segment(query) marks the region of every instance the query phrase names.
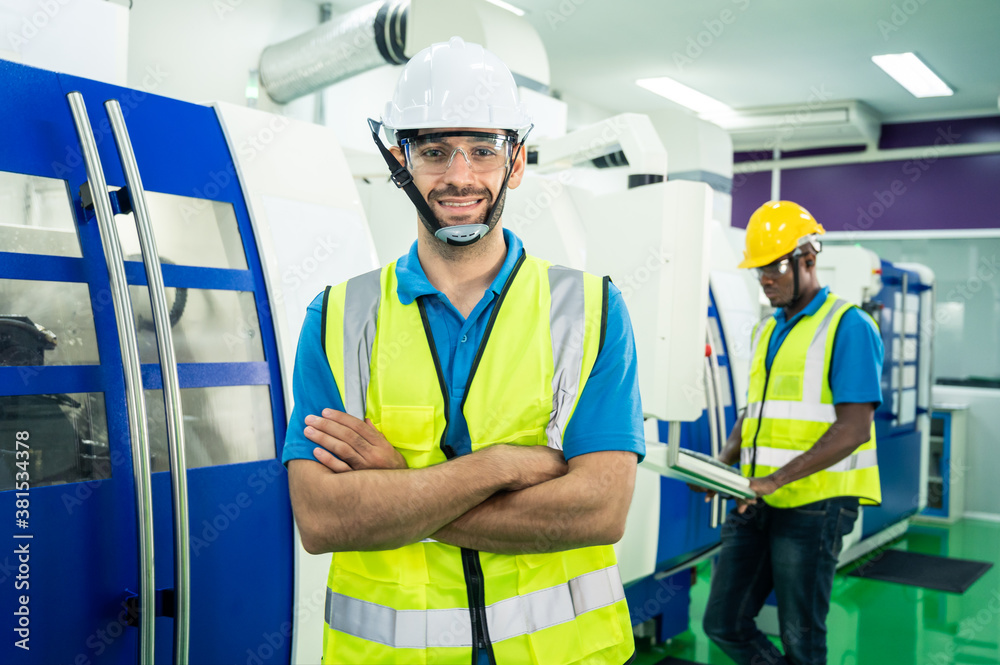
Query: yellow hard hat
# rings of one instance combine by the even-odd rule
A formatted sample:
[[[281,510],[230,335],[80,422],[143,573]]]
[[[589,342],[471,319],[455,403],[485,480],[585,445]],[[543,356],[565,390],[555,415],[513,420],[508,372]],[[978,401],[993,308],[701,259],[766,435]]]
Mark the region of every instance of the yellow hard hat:
[[[792,252],[802,244],[802,240],[814,234],[824,234],[825,230],[804,207],[790,201],[769,201],[757,209],[751,216],[746,229],[746,246],[743,259],[738,268],[753,268],[767,265]]]

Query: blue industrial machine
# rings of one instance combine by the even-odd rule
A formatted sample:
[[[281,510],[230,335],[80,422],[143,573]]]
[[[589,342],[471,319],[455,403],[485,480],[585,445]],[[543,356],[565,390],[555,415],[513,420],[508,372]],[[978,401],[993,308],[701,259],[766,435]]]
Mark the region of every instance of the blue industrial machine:
[[[0,405],[0,508],[5,532],[0,591],[6,638],[0,644],[0,663],[121,663],[173,661],[175,648],[189,649],[192,662],[244,662],[249,650],[262,662],[289,662],[292,603],[292,525],[285,472],[274,456],[285,431],[286,414],[268,300],[257,248],[229,149],[214,109],[0,61],[0,121],[6,132],[0,151]],[[163,294],[173,335],[179,391],[166,390],[157,350],[164,345],[155,328],[133,212],[141,205],[152,211],[162,266]],[[165,411],[182,413],[187,452],[186,501],[178,503]],[[127,157],[135,159],[142,182],[126,180]],[[190,547],[187,561],[175,561],[175,538]]]
[[[876,432],[883,500],[881,506],[865,508],[863,512],[863,539],[874,537],[920,511],[926,504],[925,487],[922,476],[926,471],[926,452],[921,452],[927,445],[928,427],[930,344],[924,337],[929,333],[920,323],[931,316],[928,305],[932,286],[925,269],[919,272],[916,266],[897,266],[883,260],[881,264],[881,279],[883,287],[868,308],[879,325],[885,353],[882,377],[883,401],[875,415]]]

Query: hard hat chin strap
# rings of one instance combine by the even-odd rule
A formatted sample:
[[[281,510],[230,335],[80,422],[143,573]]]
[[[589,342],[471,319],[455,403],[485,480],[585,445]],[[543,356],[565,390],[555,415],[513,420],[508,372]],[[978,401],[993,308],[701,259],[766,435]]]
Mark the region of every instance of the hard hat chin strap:
[[[420,214],[432,228],[433,233],[441,230],[442,226],[417,188],[410,173],[383,144],[378,135],[382,123],[369,118],[368,122],[374,141],[389,169],[393,183],[405,192]]]
[[[369,118],[368,122],[376,145],[383,157],[391,173],[391,178],[394,184],[405,192],[436,238],[450,245],[457,246],[469,246],[482,238],[498,223],[508,182],[513,170],[513,166],[533,126],[532,124],[519,142],[516,151],[506,172],[502,185],[492,207],[486,216],[485,224],[467,224],[444,227],[440,222],[413,181],[412,175],[383,144],[379,137],[378,132],[382,123]]]
[[[793,282],[793,293],[790,305],[793,308],[800,298],[800,284],[798,268],[801,254],[797,251],[792,256]]]

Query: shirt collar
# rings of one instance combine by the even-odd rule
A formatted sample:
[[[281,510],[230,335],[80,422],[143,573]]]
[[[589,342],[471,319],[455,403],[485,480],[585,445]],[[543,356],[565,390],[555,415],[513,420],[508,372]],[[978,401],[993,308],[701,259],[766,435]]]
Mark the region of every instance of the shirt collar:
[[[415,240],[408,253],[400,258],[396,263],[397,293],[401,303],[406,306],[413,302],[417,297],[425,295],[436,295],[441,293],[429,281],[420,263],[417,250],[418,244]],[[497,295],[501,292],[523,251],[523,241],[508,229],[502,229],[507,251],[505,260],[489,288]]]
[[[778,308],[773,315],[779,326],[794,322],[800,318],[806,316],[812,316],[822,307],[829,295],[829,287],[823,287],[804,309],[792,317],[791,321],[785,322],[785,313],[783,308]]]

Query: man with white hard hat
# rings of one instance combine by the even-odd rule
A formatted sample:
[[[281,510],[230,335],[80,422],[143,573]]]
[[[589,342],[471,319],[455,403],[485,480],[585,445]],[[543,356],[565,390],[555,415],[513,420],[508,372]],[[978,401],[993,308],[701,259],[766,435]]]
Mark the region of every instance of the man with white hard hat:
[[[636,465],[644,450],[633,335],[621,294],[607,279],[557,266],[525,254],[521,240],[501,225],[506,190],[518,188],[526,168],[525,138],[531,126],[510,71],[493,53],[455,37],[419,52],[406,64],[383,118],[389,149],[378,139],[379,122],[369,123],[395,183],[412,199],[418,215],[417,238],[409,253],[387,266],[327,289],[309,308],[299,342],[294,379],[295,404],[283,454],[288,470],[292,505],[305,549],[313,553],[334,552],[327,592],[324,663],[438,663],[508,665],[630,662],[635,654],[631,624],[612,544],[621,538],[633,490]]]

